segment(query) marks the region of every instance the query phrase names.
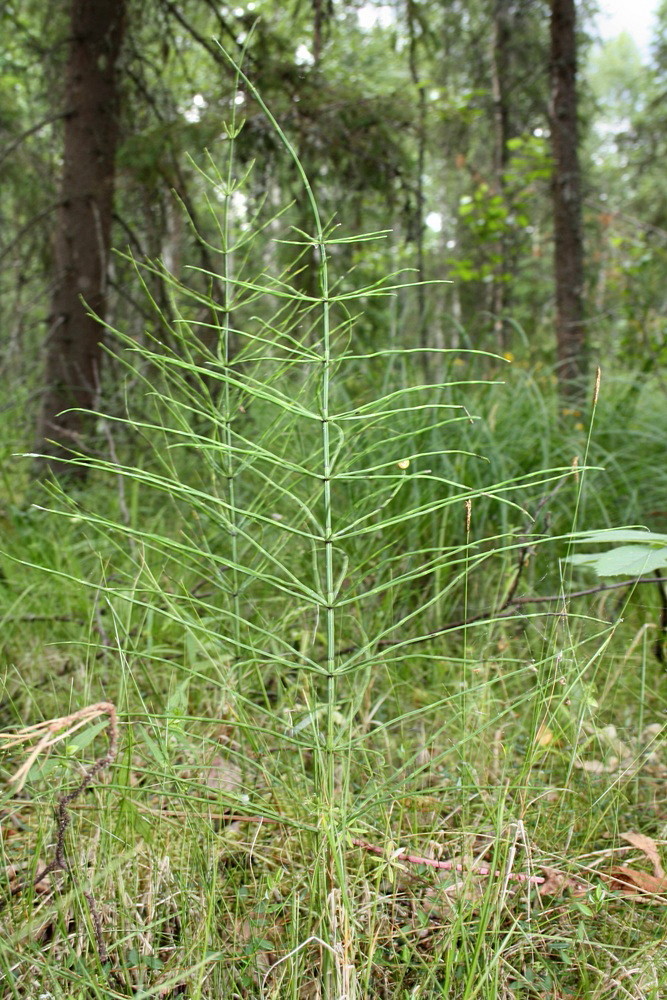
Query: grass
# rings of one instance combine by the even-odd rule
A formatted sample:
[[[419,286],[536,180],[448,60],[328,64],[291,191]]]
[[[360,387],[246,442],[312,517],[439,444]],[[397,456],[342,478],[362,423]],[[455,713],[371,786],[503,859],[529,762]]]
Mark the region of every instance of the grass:
[[[658,600],[647,585],[548,605],[507,606],[519,565],[521,596],[555,595],[592,582],[563,563],[572,531],[633,522],[658,528],[665,487],[660,429],[667,411],[657,388],[633,395],[620,424],[614,401],[622,390],[612,378],[604,383],[591,432],[560,420],[552,383],[544,374],[476,354],[440,354],[438,378],[428,385],[410,349],[378,351],[355,342],[352,310],[401,282],[396,276],[351,296],[327,269],[338,235],[321,221],[312,198],[313,233],[289,233],[297,263],[272,272],[277,220],[257,218],[252,232],[238,226],[229,205],[237,190],[232,154],[228,167],[207,177],[220,203],[220,301],[203,290],[199,273],[183,285],[164,275],[170,303],[140,344],[115,333],[115,371],[126,370],[127,408],[100,422],[101,448],[90,458],[87,487],[66,493],[51,485],[36,498],[22,467],[5,477],[1,725],[7,732],[108,700],[119,709],[120,747],[113,764],[69,804],[68,868],[33,882],[54,851],[53,807],[80,784],[82,771],[106,752],[103,722],[73,733],[34,763],[21,793],[4,784],[2,849],[6,884],[0,964],[6,997],[371,998],[660,997],[666,984],[661,898],[624,894],[607,875],[614,861],[641,869],[648,861],[620,837],[626,830],[665,840],[662,668],[651,655]],[[1,762],[5,779],[25,760],[15,747]],[[314,267],[320,294],[304,293],[299,274]],[[407,860],[405,855],[454,861],[461,872]],[[542,884],[508,878],[514,872],[548,879]],[[202,308],[211,321],[202,345]]]
[[[213,598],[204,596],[193,631],[184,628],[201,567],[185,565],[177,579],[169,559],[129,586],[137,558],[94,533],[86,545],[83,521],[17,508],[6,517],[11,555],[58,571],[58,580],[5,561],[3,724],[8,728],[54,716],[103,697],[115,700],[121,712],[121,752],[111,775],[73,806],[68,855],[77,863],[71,876],[56,872],[42,891],[27,890],[10,903],[1,953],[7,996],[337,996],[384,997],[613,996],[660,997],[665,986],[661,907],[623,897],[598,876],[617,857],[633,862],[618,835],[629,828],[664,840],[664,754],[660,741],[665,706],[646,622],[656,619],[648,587],[631,596],[621,623],[610,594],[571,604],[569,615],[485,622],[434,640],[385,650],[342,683],[340,726],[346,729],[336,762],[335,787],[344,790],[345,814],[323,814],[312,738],[313,692],[299,665],[299,652],[314,648],[308,615],[276,597],[261,614],[261,628],[276,621],[275,660],[239,663],[230,652],[229,637],[201,621]],[[45,775],[36,770],[20,797],[4,799],[3,847],[6,865],[33,872],[53,851],[52,805],[77,782],[77,763],[103,751],[104,732],[92,744],[49,759],[55,766]],[[418,855],[539,873],[545,865],[587,882],[586,896],[567,890],[542,898],[535,887],[408,864],[393,857],[400,848]],[[468,605],[476,608],[501,591],[512,553],[502,554],[468,576]],[[434,584],[418,580],[388,605],[384,594],[376,592],[365,628],[378,630],[397,607],[401,615]],[[345,882],[337,885],[321,824],[344,823]],[[171,509],[134,502],[144,532],[158,536],[177,525]],[[83,893],[90,887],[98,903],[111,964],[101,965]],[[524,584],[543,592],[557,585],[558,573],[539,550]],[[83,589],[76,579],[99,580],[99,566],[124,578],[115,594]],[[102,481],[91,481],[87,505],[97,512],[116,505]],[[462,583],[441,596],[441,614],[454,617],[462,598]],[[350,844],[356,838],[373,842],[386,852],[382,858]],[[330,985],[323,983],[323,954],[329,954]],[[288,670],[285,637],[296,651]],[[332,883],[323,909],[321,881]]]

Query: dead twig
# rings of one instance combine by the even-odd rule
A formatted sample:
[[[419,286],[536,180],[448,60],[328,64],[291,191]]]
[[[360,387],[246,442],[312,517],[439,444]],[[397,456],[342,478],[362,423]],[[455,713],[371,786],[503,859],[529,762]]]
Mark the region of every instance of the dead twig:
[[[496,608],[449,622],[430,632],[408,639],[382,639],[377,642],[377,647],[383,649],[398,646],[414,645],[430,641],[442,635],[465,628],[474,624],[521,617],[520,607],[531,605],[562,603],[573,599],[645,584],[665,584],[665,578],[656,576],[648,578],[635,578],[609,584],[603,584],[573,592],[539,596],[530,596],[512,597],[508,607],[505,600],[500,609]],[[342,647],[337,652],[337,656],[348,655],[360,649],[359,644]],[[562,611],[544,611],[542,615],[562,616]],[[667,601],[664,606],[665,612],[665,629],[667,632]]]
[[[56,841],[53,858],[33,878],[20,882],[11,889],[10,898],[15,897],[30,885],[37,885],[54,871],[63,870],[73,874],[66,855],[65,835],[70,822],[69,807],[115,759],[118,751],[118,724],[116,706],[110,702],[100,702],[63,717],[45,721],[11,733],[0,734],[0,749],[10,749],[23,745],[35,744],[29,752],[27,758],[10,779],[18,792],[23,788],[29,772],[37,758],[42,754],[48,754],[53,746],[65,740],[78,730],[101,716],[108,716],[109,721],[107,730],[108,744],[106,752],[98,758],[85,770],[79,783],[72,791],[60,797],[56,809]],[[96,902],[91,892],[85,891],[83,895],[87,902],[99,957],[102,964],[107,961],[108,955],[103,938],[101,921]]]
[[[451,871],[479,876],[489,876],[497,878],[503,877],[510,881],[515,881],[533,884],[541,884],[547,881],[545,877],[516,872],[506,873],[483,866],[468,868],[451,860],[436,860],[402,852],[387,854],[387,850],[383,847],[374,845],[358,838],[353,838],[352,844],[366,851],[384,858],[389,857],[393,860],[403,861],[412,864],[420,864],[440,870]]]

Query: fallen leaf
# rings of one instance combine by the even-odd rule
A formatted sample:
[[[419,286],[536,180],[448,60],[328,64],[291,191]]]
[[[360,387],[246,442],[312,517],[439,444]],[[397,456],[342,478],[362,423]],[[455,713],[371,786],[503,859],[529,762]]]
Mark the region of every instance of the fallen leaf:
[[[535,742],[537,746],[544,747],[548,746],[554,739],[554,734],[544,723],[540,725],[535,737]]]
[[[556,870],[548,868],[542,868],[545,880],[539,887],[538,891],[540,896],[556,895],[560,895],[567,886],[568,879],[565,874]]]
[[[215,756],[208,764],[203,773],[204,782],[211,789],[239,794],[243,791],[243,778],[241,770],[235,762],[220,756]]]
[[[588,891],[588,887],[583,883],[561,871],[551,868],[541,867],[545,880],[539,887],[538,892],[540,896],[557,896],[562,895],[566,890],[570,890],[573,895],[582,896]]]
[[[610,767],[598,760],[588,760],[586,761],[576,760],[574,765],[578,768],[593,774],[601,774],[614,771],[616,767]]]
[[[8,865],[5,869],[5,874],[11,890],[13,894],[17,892],[19,886],[26,886],[31,885],[36,893],[43,894],[51,891],[52,885],[52,878],[50,874],[35,883],[25,871],[21,871],[14,865]],[[46,866],[40,859],[35,867],[36,872],[40,871]]]
[[[619,757],[625,759],[632,756],[632,751],[630,747],[619,738],[616,727],[611,724],[599,730],[598,735],[600,739],[605,741],[614,754]]]
[[[626,866],[617,866],[610,871],[607,876],[610,882],[610,888],[625,893],[634,893],[647,894],[652,896],[667,894],[667,878],[663,877],[659,878],[646,872]],[[663,905],[667,904],[667,900],[659,900],[654,901]]]
[[[653,839],[644,835],[630,831],[620,835],[624,840],[642,852],[652,864],[655,877],[662,880],[665,876],[665,871],[662,865],[656,843]]]

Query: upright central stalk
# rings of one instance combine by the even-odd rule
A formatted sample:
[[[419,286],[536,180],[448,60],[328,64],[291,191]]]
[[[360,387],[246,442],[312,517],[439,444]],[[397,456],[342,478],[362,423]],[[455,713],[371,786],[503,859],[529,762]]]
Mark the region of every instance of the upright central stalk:
[[[223,316],[221,327],[222,342],[217,351],[224,366],[223,397],[224,423],[223,437],[226,455],[224,469],[229,507],[231,555],[231,591],[233,614],[233,628],[234,660],[237,665],[237,684],[240,694],[242,682],[238,669],[238,665],[241,658],[241,619],[239,562],[235,470],[232,428],[232,402],[228,375],[231,362],[231,338],[232,334],[231,307],[234,271],[234,249],[231,228],[230,213],[231,199],[236,186],[234,179],[234,139],[237,133],[236,104],[232,101],[232,121],[229,129],[230,143],[224,191],[222,229],[223,250],[222,261],[222,279],[224,291]]]
[[[323,741],[319,731],[319,712],[313,712],[314,755],[318,803],[318,827],[321,832],[321,840],[318,846],[319,869],[323,876],[319,883],[320,899],[313,901],[322,915],[334,912],[334,890],[341,890],[343,899],[347,897],[343,849],[344,841],[344,819],[341,815],[341,803],[336,803],[336,718],[337,696],[336,639],[334,553],[332,496],[333,453],[331,434],[330,395],[332,369],[329,282],[328,276],[327,241],[313,190],[294,147],[250,80],[237,68],[240,76],[276,131],[293,162],[302,184],[312,216],[315,231],[308,243],[319,256],[319,296],[316,301],[321,308],[320,401],[319,411],[322,429],[322,536],[324,567],[324,587],[318,598],[318,611],[325,614],[326,628],[325,672],[326,680],[325,722]],[[333,984],[337,971],[329,949],[323,949],[323,985],[327,996],[334,994]],[[331,947],[335,948],[337,941],[336,919],[332,919],[330,927]]]
[[[316,250],[319,254],[319,277],[322,314],[321,395],[323,488],[324,602],[326,626],[326,701],[325,759],[320,770],[320,793],[322,800],[322,820],[325,825],[327,872],[326,912],[331,912],[335,906],[332,894],[336,888],[345,889],[345,869],[342,849],[344,838],[344,819],[337,808],[336,767],[336,737],[335,726],[337,699],[336,640],[333,525],[332,520],[332,475],[333,469],[331,435],[330,399],[331,366],[330,309],[326,245],[315,200],[308,184],[308,191],[317,228]],[[336,971],[332,966],[329,954],[325,952],[326,961],[324,983],[328,980],[327,995],[332,995]],[[336,927],[331,925],[332,937],[336,934]],[[332,947],[339,942],[331,940]]]
[[[330,323],[326,247],[320,231],[318,247],[320,258],[319,272],[322,301],[322,365],[321,388],[323,475],[325,591],[326,636],[327,716],[326,741],[326,769],[325,794],[330,816],[333,821],[335,793],[335,735],[334,728],[335,708],[337,700],[335,650],[335,619],[334,606],[335,602],[331,480],[332,470],[329,402],[331,366],[330,341]]]

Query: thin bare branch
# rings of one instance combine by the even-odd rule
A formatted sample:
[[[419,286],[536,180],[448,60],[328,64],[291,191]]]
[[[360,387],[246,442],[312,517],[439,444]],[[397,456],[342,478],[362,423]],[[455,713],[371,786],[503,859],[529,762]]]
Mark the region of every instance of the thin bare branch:
[[[50,124],[66,117],[67,112],[59,112],[48,116],[26,130],[18,136],[4,149],[0,155],[0,165],[28,138]]]

